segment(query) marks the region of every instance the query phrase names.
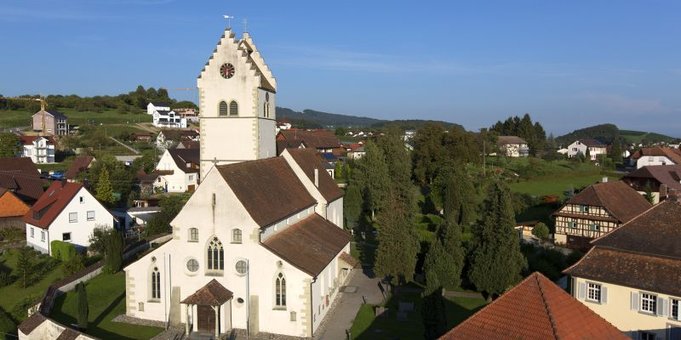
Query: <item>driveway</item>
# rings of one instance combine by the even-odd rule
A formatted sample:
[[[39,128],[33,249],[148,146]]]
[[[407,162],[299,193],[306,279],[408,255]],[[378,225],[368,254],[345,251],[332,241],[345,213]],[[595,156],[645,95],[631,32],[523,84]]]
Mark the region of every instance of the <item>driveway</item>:
[[[314,339],[334,340],[347,339],[346,330],[350,329],[357,312],[366,298],[366,303],[373,304],[380,304],[383,300],[383,296],[378,286],[379,280],[369,272],[370,277],[361,269],[358,268],[353,270],[350,278],[344,287],[342,287],[341,292],[322,324],[314,335]]]

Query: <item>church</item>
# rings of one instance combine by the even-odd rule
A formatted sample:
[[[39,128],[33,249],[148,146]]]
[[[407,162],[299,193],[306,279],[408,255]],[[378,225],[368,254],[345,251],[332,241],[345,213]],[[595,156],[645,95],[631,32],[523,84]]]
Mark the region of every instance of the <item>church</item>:
[[[326,315],[339,290],[346,280],[354,262],[350,255],[350,234],[343,229],[343,193],[325,170],[314,150],[287,149],[277,156],[275,141],[275,110],[276,80],[247,32],[239,40],[228,27],[197,80],[200,105],[200,163],[201,183],[172,223],[172,239],[125,268],[126,280],[126,316],[163,322],[170,326],[183,327],[186,333],[218,335],[241,329],[253,334],[264,332],[299,337],[312,337]]]

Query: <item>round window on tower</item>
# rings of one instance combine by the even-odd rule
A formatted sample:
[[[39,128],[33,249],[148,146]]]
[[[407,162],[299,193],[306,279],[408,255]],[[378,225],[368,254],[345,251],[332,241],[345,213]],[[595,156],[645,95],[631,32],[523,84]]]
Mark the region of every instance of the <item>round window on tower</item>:
[[[235,268],[236,270],[239,275],[243,275],[247,273],[248,269],[248,265],[246,261],[244,260],[240,260],[236,262]]]
[[[192,272],[196,272],[199,268],[199,264],[197,260],[195,259],[189,259],[186,264],[187,268],[188,271],[194,273]]]

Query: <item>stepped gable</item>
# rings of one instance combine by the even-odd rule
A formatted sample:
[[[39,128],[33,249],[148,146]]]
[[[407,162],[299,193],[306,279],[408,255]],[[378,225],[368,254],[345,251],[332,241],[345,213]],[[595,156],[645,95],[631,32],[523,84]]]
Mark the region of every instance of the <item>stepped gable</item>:
[[[338,186],[325,169],[317,152],[311,149],[287,149],[295,161],[303,170],[308,178],[314,183],[314,170],[317,169],[318,173],[319,184],[318,188],[324,198],[328,202],[332,202],[344,196],[343,191]]]
[[[650,208],[651,204],[641,195],[622,181],[616,181],[612,182],[597,183],[588,187],[567,201],[567,204],[597,206],[605,208],[610,214],[620,222],[625,223]],[[559,211],[556,215],[561,215]]]
[[[272,158],[250,161],[226,165],[217,165],[217,169],[255,222],[262,227],[266,227],[298,212],[313,206],[318,202],[310,195],[286,161],[281,157]]]
[[[350,234],[317,214],[314,214],[266,239],[262,245],[289,263],[308,274],[315,277],[321,273],[336,256],[351,240]]]
[[[40,198],[23,217],[24,222],[31,224],[44,229],[48,229],[50,225],[63,210],[82,187],[82,184],[70,182],[54,181]]]
[[[440,339],[546,339],[629,339],[611,324],[567,293],[540,273],[535,272],[513,288],[454,328],[444,335]]]

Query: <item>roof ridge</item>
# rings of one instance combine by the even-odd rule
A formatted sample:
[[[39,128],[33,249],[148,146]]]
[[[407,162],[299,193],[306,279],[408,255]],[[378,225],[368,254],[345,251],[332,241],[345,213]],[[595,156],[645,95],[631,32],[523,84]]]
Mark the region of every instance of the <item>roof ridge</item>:
[[[628,221],[623,223],[622,225],[618,227],[613,230],[618,230],[626,226],[637,219],[646,214],[663,203],[664,203],[668,202],[666,200],[656,205],[652,205],[647,209],[632,218]],[[607,237],[612,234],[612,232],[608,232],[590,241],[589,243],[594,245],[595,246],[594,242]]]
[[[541,299],[547,313],[553,334],[555,339],[559,339],[558,331],[556,323],[553,314],[549,305],[547,302],[543,287],[542,288],[541,273],[536,272],[532,275],[536,278],[538,288],[540,293]]]

